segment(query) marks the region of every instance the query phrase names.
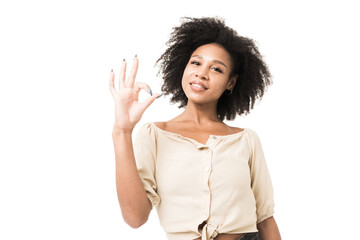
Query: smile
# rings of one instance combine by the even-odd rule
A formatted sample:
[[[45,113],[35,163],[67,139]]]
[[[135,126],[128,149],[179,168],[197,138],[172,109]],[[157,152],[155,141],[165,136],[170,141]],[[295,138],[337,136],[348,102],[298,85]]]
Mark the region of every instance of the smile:
[[[207,90],[207,89],[199,85],[194,83],[190,83],[191,87],[191,89],[193,89],[195,91],[199,92]]]

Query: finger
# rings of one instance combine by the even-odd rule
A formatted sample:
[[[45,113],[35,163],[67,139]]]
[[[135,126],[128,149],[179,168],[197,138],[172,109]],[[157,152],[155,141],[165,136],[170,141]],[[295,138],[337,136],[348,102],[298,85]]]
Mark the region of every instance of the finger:
[[[109,88],[112,94],[113,96],[116,91],[114,83],[114,78],[115,76],[113,71],[111,68],[111,71],[109,79]]]
[[[134,91],[137,93],[139,93],[141,89],[143,89],[147,92],[150,93],[151,91],[149,85],[145,83],[141,82],[136,82],[135,84]]]
[[[126,86],[125,84],[126,72],[126,68],[127,64],[125,59],[124,58],[121,66],[121,67],[119,79],[119,84],[120,88],[122,88]]]
[[[131,72],[130,73],[128,82],[127,86],[129,87],[133,87],[135,81],[138,68],[138,59],[136,54],[134,60],[134,61]]]
[[[158,93],[154,94],[146,99],[145,101],[140,104],[140,107],[143,112],[156,100],[158,96],[161,96],[159,95],[161,94]]]

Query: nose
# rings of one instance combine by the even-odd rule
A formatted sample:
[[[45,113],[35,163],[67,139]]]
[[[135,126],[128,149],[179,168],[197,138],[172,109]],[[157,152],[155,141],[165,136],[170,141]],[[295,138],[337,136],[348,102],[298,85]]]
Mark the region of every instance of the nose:
[[[204,69],[199,69],[196,73],[196,77],[197,77],[203,80],[208,80],[208,75]]]

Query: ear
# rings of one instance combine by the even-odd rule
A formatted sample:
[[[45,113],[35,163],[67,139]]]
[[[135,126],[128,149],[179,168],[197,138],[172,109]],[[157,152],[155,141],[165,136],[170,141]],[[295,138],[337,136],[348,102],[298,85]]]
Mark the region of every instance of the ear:
[[[238,80],[238,75],[235,75],[229,79],[227,88],[228,90],[232,90],[233,88],[236,84],[237,78]]]

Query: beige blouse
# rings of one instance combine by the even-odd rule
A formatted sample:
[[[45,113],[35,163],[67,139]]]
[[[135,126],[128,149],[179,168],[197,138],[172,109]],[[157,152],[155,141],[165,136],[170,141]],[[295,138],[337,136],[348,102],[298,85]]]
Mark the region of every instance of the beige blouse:
[[[258,223],[272,216],[274,211],[273,189],[259,137],[253,130],[246,128],[242,131],[234,134],[221,136],[211,135],[205,145],[192,139],[179,134],[162,130],[153,123],[146,123],[139,128],[134,141],[134,154],[139,174],[152,206],[156,207],[161,225],[165,231],[169,240],[188,240],[200,237],[204,240],[212,239],[221,233],[233,234],[237,233],[256,232]]]

